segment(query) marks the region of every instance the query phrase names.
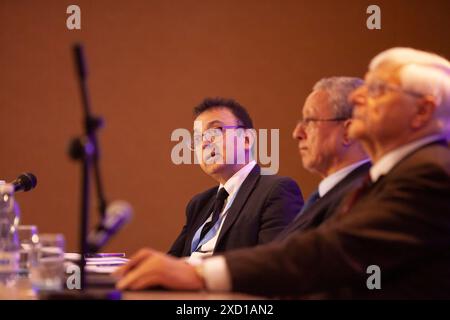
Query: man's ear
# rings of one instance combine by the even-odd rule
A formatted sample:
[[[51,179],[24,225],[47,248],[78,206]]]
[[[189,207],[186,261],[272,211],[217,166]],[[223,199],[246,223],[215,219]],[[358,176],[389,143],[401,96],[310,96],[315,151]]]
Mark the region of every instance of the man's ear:
[[[347,147],[351,145],[353,141],[349,136],[349,130],[352,120],[353,119],[348,119],[344,121],[343,143],[345,147]]]
[[[422,98],[420,98],[417,104],[417,111],[415,115],[412,120],[411,125],[413,129],[419,129],[423,127],[429,123],[433,118],[434,113],[436,109],[436,101],[434,96],[427,95]]]
[[[245,149],[250,151],[256,142],[256,130],[254,129],[245,129]]]

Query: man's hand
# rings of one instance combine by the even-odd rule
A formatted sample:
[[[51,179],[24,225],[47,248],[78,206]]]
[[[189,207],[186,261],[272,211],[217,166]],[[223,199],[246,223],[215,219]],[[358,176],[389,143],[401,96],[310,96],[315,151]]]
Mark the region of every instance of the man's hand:
[[[138,290],[153,286],[162,286],[169,289],[182,290],[199,290],[205,288],[204,280],[198,275],[194,267],[189,264],[184,260],[178,259],[150,249],[142,249],[133,255],[128,263],[117,270],[113,275],[120,279],[115,286],[119,289],[125,289]]]

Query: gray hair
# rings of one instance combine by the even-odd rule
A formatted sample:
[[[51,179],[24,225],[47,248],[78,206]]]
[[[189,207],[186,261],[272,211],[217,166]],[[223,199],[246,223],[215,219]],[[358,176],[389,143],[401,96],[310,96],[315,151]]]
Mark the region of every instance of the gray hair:
[[[362,79],[354,77],[330,77],[328,78],[324,78],[318,81],[314,86],[312,91],[322,90],[326,91],[329,96],[329,101],[333,109],[334,116],[338,118],[352,118],[353,104],[349,102],[348,98],[351,92],[359,87],[365,83]]]
[[[430,95],[434,97],[437,106],[435,114],[441,129],[443,133],[450,134],[450,62],[443,57],[436,54],[410,48],[399,47],[386,50],[374,57],[370,63],[369,70],[373,70],[379,67],[383,64],[399,65],[399,76],[402,88],[414,92],[425,95]]]

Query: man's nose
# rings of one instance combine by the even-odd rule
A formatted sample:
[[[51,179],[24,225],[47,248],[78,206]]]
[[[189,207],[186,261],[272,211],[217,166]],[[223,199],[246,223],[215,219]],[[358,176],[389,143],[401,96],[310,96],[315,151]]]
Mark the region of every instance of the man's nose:
[[[348,101],[356,107],[364,105],[366,103],[367,95],[367,89],[365,85],[363,85],[355,90],[349,94]]]
[[[306,134],[305,133],[304,128],[301,122],[299,122],[294,129],[292,135],[293,139],[297,139],[299,140],[304,139]]]

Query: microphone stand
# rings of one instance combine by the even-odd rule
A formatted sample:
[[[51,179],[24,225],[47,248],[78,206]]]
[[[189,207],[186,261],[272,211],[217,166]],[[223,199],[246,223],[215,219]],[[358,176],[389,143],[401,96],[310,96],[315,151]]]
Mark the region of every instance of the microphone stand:
[[[103,126],[103,122],[102,118],[92,115],[90,105],[87,82],[87,71],[82,46],[77,44],[74,48],[76,62],[80,85],[84,115],[84,123],[83,121],[85,135],[72,139],[69,146],[69,155],[73,160],[80,161],[82,165],[81,169],[81,195],[80,218],[80,237],[79,241],[80,253],[80,290],[68,290],[63,292],[49,293],[44,293],[41,297],[45,299],[101,299],[116,300],[121,298],[121,293],[116,290],[110,290],[110,288],[105,291],[101,288],[93,288],[87,291],[86,280],[86,255],[90,250],[88,246],[87,236],[89,223],[90,185],[90,174],[93,169],[95,179],[98,202],[98,209],[102,220],[106,212],[106,203],[102,187],[99,160],[99,147],[96,132]],[[99,284],[107,285],[111,285],[110,281],[105,282]]]
[[[90,173],[93,169],[95,181],[98,203],[98,209],[100,214],[100,218],[104,219],[106,208],[106,202],[103,191],[101,180],[99,161],[99,146],[96,133],[103,125],[103,118],[94,116],[91,111],[87,81],[87,68],[84,57],[83,48],[79,43],[74,48],[76,62],[80,85],[84,115],[84,128],[85,134],[72,140],[70,144],[69,153],[71,158],[82,162],[81,206],[80,219],[80,236],[79,243],[81,259],[80,262],[81,279],[80,280],[81,290],[84,290],[86,286],[86,280],[85,267],[86,263],[85,256],[88,252],[87,237],[89,222],[90,188]]]

